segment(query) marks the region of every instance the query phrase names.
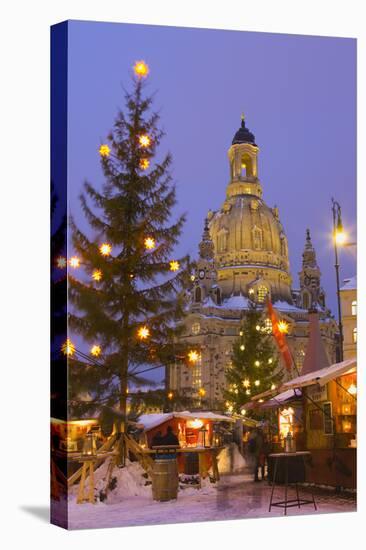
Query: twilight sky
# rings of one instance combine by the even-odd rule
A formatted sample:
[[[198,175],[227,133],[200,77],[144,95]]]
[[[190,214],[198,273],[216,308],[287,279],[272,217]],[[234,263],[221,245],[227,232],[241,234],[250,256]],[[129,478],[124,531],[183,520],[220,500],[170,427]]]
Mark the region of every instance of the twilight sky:
[[[167,133],[161,147],[173,154],[172,173],[177,184],[178,212],[187,212],[188,217],[177,255],[187,253],[196,256],[205,215],[209,209],[216,210],[222,205],[229,176],[227,152],[234,134],[240,125],[240,114],[245,112],[247,127],[254,133],[259,149],[259,175],[263,188],[263,198],[269,206],[277,205],[288,238],[293,286],[297,287],[306,227],[310,227],[329,307],[336,313],[334,260],[331,239],[331,196],[341,203],[344,224],[352,241],[356,241],[356,40],[349,39],[138,25],[70,21],[69,26],[69,76],[68,173],[70,209],[81,227],[86,228],[81,218],[78,197],[86,178],[98,188],[103,182],[97,150],[111,128],[118,108],[123,108],[123,86],[129,88],[131,68],[136,60],[144,59],[150,67],[148,92],[155,93],[154,108],[161,113],[161,125]],[[341,251],[341,279],[354,275],[356,268],[356,247],[349,247]]]

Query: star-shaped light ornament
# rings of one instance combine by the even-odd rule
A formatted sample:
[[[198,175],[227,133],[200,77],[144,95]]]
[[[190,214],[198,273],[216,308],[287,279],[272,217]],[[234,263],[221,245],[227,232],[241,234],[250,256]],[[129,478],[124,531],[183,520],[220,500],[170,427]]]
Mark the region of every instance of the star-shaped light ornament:
[[[108,256],[110,255],[112,250],[112,246],[108,243],[104,243],[100,245],[99,249],[100,253],[104,256]]]
[[[94,281],[99,282],[102,278],[102,271],[99,269],[95,269],[92,274],[92,277]]]
[[[139,142],[140,146],[145,148],[149,147],[150,143],[151,143],[151,139],[150,138],[147,134],[144,134],[139,137]]]
[[[135,75],[139,78],[145,78],[148,76],[149,72],[149,68],[145,61],[141,60],[135,62],[134,67],[134,71]]]
[[[75,347],[74,345],[69,338],[64,342],[64,343],[61,348],[61,351],[65,354],[63,355],[71,356],[73,355],[75,351]]]
[[[90,352],[93,356],[98,357],[101,353],[102,352],[101,348],[98,344],[94,344],[90,350]]]
[[[138,329],[138,338],[142,340],[146,340],[150,335],[150,331],[148,327],[145,325]]]
[[[250,386],[250,382],[249,379],[245,379],[244,381],[243,379],[243,383],[242,381],[244,387],[247,388]]]
[[[56,259],[56,264],[57,268],[62,269],[64,269],[66,267],[67,263],[66,257],[60,256]]]
[[[109,157],[110,155],[110,147],[106,144],[102,144],[99,148],[99,153],[101,157]]]
[[[190,363],[195,363],[199,360],[200,356],[198,352],[195,350],[190,350],[188,354],[188,359]]]
[[[70,266],[74,268],[76,268],[80,267],[80,258],[76,256],[72,256],[69,261]]]
[[[174,260],[173,260],[171,261],[170,262],[170,271],[172,271],[174,272],[179,270],[180,266],[178,261]]]
[[[200,388],[198,393],[199,393],[200,396],[203,397],[206,395],[206,390],[204,388]]]
[[[155,248],[156,244],[155,240],[151,237],[146,237],[144,241],[144,245],[147,250],[151,250]]]
[[[283,320],[282,320],[278,322],[277,326],[280,333],[287,334],[288,332],[289,326],[287,322]]]
[[[148,169],[149,165],[150,165],[150,161],[146,158],[142,158],[139,163],[140,169],[144,170]]]

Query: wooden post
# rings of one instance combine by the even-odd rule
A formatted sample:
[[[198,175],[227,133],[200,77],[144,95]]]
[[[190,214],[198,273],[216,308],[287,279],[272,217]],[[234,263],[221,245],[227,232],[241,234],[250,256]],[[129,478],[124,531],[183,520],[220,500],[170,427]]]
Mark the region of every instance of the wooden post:
[[[89,503],[95,504],[94,487],[94,463],[93,459],[88,458],[82,461],[82,466],[81,479],[78,492],[77,503],[80,504],[86,501],[91,502]],[[89,491],[87,499],[85,496],[85,490],[86,478],[89,472]]]

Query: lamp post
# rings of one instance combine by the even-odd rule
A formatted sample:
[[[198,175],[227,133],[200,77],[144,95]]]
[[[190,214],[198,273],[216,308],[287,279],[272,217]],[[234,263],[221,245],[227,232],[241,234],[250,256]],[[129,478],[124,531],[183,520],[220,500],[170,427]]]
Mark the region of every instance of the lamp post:
[[[332,197],[333,230],[333,236],[335,256],[336,283],[337,289],[338,317],[338,322],[340,342],[340,360],[343,361],[343,329],[341,311],[340,286],[339,270],[338,245],[344,245],[346,237],[343,228],[341,216],[341,208],[338,202],[333,199]]]

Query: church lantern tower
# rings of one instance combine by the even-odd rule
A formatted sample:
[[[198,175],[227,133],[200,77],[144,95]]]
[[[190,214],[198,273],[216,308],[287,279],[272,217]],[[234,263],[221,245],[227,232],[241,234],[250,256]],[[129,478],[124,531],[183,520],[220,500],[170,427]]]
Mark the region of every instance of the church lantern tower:
[[[206,217],[202,237],[202,238],[199,244],[199,257],[196,266],[194,283],[193,288],[193,305],[199,306],[209,297],[211,297],[214,303],[220,305],[221,303],[221,292],[217,284],[217,275],[214,262],[214,246],[210,236],[208,221]]]

